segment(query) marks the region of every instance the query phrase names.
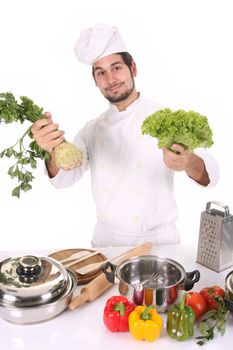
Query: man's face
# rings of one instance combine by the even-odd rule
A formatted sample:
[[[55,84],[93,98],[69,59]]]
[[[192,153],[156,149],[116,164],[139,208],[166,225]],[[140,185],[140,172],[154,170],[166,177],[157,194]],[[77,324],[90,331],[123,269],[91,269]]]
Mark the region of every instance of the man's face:
[[[96,85],[100,90],[104,97],[110,101],[108,102],[115,103],[120,102],[126,100],[131,94],[135,86],[134,82],[134,78],[136,75],[136,67],[134,61],[132,65],[131,70],[127,66],[122,59],[120,55],[114,54],[105,57],[97,61],[93,66],[94,74]]]

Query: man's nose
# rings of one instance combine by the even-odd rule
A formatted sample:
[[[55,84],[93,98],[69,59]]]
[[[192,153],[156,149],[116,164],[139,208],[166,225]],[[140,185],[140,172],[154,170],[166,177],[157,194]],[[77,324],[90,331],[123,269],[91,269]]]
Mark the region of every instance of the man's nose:
[[[116,78],[113,72],[108,72],[106,76],[107,83],[110,85],[114,84],[116,82]]]

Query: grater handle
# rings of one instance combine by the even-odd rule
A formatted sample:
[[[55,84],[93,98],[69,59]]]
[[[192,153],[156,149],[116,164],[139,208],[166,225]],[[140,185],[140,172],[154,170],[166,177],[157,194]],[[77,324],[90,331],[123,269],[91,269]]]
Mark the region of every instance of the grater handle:
[[[223,208],[224,210],[224,217],[228,217],[230,214],[229,208],[228,206],[216,201],[210,201],[212,202],[207,202],[206,207],[206,211],[210,210],[211,206],[211,204],[214,204]]]

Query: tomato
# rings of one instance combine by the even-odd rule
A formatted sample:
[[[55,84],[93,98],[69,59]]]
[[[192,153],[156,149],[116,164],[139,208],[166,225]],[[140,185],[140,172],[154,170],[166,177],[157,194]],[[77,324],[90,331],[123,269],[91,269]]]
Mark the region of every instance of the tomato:
[[[203,288],[200,292],[200,293],[204,298],[206,302],[207,310],[209,310],[218,309],[219,305],[218,301],[216,300],[215,299],[220,296],[224,297],[224,290],[220,287],[215,285],[215,286]]]
[[[190,306],[194,311],[195,315],[195,319],[198,320],[202,315],[202,314],[206,312],[206,302],[204,298],[200,293],[196,292],[188,292],[186,299],[186,304]]]

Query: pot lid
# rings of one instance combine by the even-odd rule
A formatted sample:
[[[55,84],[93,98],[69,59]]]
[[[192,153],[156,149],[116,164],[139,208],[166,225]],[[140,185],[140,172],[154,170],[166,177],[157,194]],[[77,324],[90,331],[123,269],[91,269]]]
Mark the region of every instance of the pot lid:
[[[0,263],[0,305],[4,305],[21,307],[26,306],[34,306],[44,304],[56,299],[65,292],[70,281],[68,272],[64,266],[54,259],[47,257],[30,255],[26,255],[21,257],[13,257],[5,260]]]

